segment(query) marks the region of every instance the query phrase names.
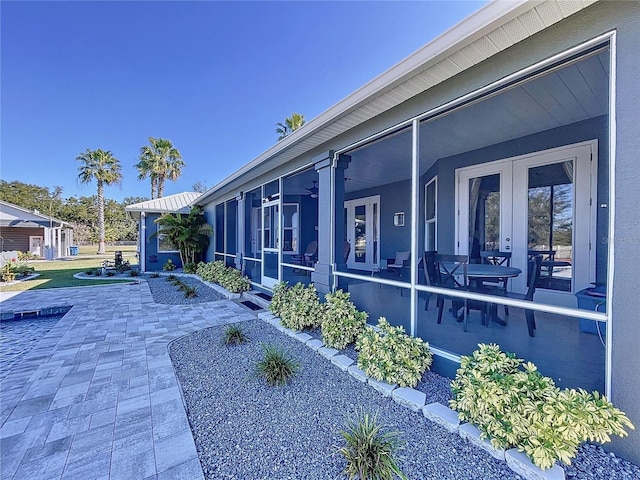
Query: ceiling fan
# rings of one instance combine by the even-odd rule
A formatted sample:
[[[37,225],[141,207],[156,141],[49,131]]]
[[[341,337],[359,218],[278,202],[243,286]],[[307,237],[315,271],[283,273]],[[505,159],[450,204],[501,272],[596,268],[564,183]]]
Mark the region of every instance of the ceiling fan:
[[[318,188],[316,185],[317,183],[318,182],[314,180],[313,182],[313,186],[310,188],[308,187],[305,189],[309,191],[309,196],[312,198],[318,198]]]

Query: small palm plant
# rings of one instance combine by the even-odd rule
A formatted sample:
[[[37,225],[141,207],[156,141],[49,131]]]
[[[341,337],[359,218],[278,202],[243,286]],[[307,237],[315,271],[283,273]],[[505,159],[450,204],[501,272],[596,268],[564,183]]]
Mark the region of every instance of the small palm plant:
[[[396,476],[402,479],[407,479],[398,466],[394,453],[401,448],[400,432],[383,432],[382,427],[378,424],[376,416],[372,416],[361,410],[358,414],[348,419],[345,430],[340,432],[346,442],[346,446],[339,448],[338,452],[344,456],[347,461],[347,466],[343,472],[351,479],[362,479],[391,480]]]
[[[248,337],[245,334],[241,327],[237,325],[230,325],[225,329],[223,337],[223,345],[238,345],[243,344],[249,341]]]
[[[192,298],[196,298],[198,296],[197,291],[198,290],[194,287],[183,284],[184,286],[182,289],[186,299]]]
[[[272,386],[278,385],[282,386],[286,385],[289,379],[299,371],[299,365],[288,353],[274,345],[268,344],[263,344],[264,356],[262,360],[257,363],[256,368],[256,372],[259,377],[264,377],[268,384]]]

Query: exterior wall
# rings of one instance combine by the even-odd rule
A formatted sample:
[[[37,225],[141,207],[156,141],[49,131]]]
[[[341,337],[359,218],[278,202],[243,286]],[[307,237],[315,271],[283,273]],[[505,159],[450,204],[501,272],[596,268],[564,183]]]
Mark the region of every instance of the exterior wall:
[[[25,252],[29,250],[29,236],[38,236],[45,237],[45,244],[47,241],[44,231],[45,229],[41,227],[37,228],[7,227],[0,227],[0,234],[3,238],[3,251],[10,251],[15,250]]]
[[[634,281],[640,261],[640,198],[637,194],[640,177],[638,122],[638,109],[640,94],[637,87],[638,39],[640,32],[640,3],[632,1],[597,3],[443,83],[389,111],[317,147],[284,166],[273,167],[277,160],[263,164],[254,171],[261,176],[244,185],[240,179],[227,185],[211,203],[215,204],[240,191],[247,191],[258,185],[310,162],[312,158],[327,151],[341,149],[398,123],[432,109],[521,69],[610,31],[616,30],[615,110],[616,138],[615,176],[609,212],[616,211],[612,221],[614,237],[597,246],[601,263],[607,249],[612,253],[610,266],[615,272],[608,308],[611,315],[609,361],[611,398],[628,415],[636,427],[640,426],[640,377],[638,345],[640,337],[640,298],[637,294]],[[583,132],[570,126],[553,133],[567,136],[532,137],[527,140],[527,148],[530,152],[533,145],[540,145],[542,149],[560,141],[564,144],[599,137],[600,182],[599,195],[607,195],[608,173],[603,166],[609,146],[602,131],[608,120],[602,117],[585,123]],[[614,438],[610,448],[620,455],[640,464],[640,427],[625,439]],[[454,166],[451,159],[438,165],[438,214],[446,216],[446,207],[452,203],[442,200],[453,185],[446,185],[447,177],[454,178],[442,169],[445,164],[450,170]],[[440,222],[438,229],[440,244],[447,245],[442,239],[451,237],[452,232]],[[598,219],[598,236],[607,231],[606,213]],[[509,156],[519,153],[506,154],[515,145],[504,145],[491,153]],[[325,186],[320,179],[320,201],[326,200]],[[597,277],[602,281],[605,264],[599,263]],[[319,229],[326,228],[328,219],[320,215]],[[491,152],[485,151],[487,160]]]
[[[145,271],[161,271],[169,258],[176,265],[177,269],[182,267],[182,263],[178,252],[158,252],[158,243],[156,234],[158,226],[154,221],[161,216],[160,214],[154,213],[148,213],[145,217],[146,234],[145,263]]]
[[[638,192],[640,181],[640,138],[638,134],[640,95],[637,82],[638,62],[638,39],[640,35],[640,3],[633,2],[614,14],[617,25],[616,117],[615,202],[613,257],[614,278],[612,289],[614,294],[609,306],[613,317],[612,332],[611,388],[613,402],[627,414],[637,428],[625,439],[615,438],[612,445],[615,452],[640,465],[640,355],[638,346],[640,341],[640,298],[637,291],[637,267],[640,263],[640,199]],[[602,5],[594,13],[594,21],[607,17],[610,6]]]

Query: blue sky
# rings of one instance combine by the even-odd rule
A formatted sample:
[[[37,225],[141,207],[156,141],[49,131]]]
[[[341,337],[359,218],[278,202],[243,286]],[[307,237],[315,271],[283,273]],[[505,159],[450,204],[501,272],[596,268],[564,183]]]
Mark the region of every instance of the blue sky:
[[[50,187],[63,186],[63,197],[95,194],[95,184],[78,185],[76,156],[88,148],[110,150],[121,162],[124,179],[121,187],[107,187],[106,196],[120,201],[127,196],[150,196],[149,180],[138,181],[135,166],[140,149],[151,136],[171,139],[187,163],[180,180],[165,185],[165,195],[191,190],[197,180],[211,187],[277,142],[276,124],[296,112],[312,119],[481,7],[485,1],[355,2],[7,2],[0,3],[1,31],[1,119],[0,178]]]

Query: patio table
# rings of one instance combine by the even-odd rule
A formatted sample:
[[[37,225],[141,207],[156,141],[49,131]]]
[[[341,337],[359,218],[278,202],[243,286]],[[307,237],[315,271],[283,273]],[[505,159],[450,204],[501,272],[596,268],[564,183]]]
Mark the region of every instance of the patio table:
[[[516,267],[487,264],[467,264],[467,277],[475,282],[480,282],[484,279],[491,278],[512,278],[516,277],[522,273],[522,270]],[[506,322],[498,316],[496,311],[492,316],[491,320],[503,326],[506,326]],[[455,265],[444,263],[447,268],[452,269]]]

